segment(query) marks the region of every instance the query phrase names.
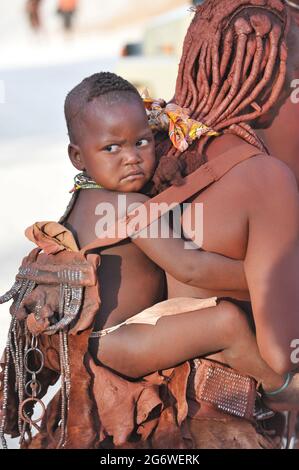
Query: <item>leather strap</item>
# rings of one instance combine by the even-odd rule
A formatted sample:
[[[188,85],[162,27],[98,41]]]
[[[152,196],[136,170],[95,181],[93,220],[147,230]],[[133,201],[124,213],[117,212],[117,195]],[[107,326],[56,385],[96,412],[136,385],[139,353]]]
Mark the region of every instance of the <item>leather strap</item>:
[[[204,164],[191,174],[184,178],[182,186],[172,186],[153,198],[148,200],[143,204],[148,216],[143,218],[138,227],[138,232],[142,230],[173,208],[209,186],[219,180],[235,166],[244,161],[255,156],[261,155],[261,151],[255,147],[247,144],[242,144],[223,153],[211,161]],[[125,236],[116,238],[98,238],[81,249],[80,251],[84,253],[93,249],[105,246],[109,246],[117,243],[124,239],[134,235],[134,232],[130,233],[124,229]],[[136,210],[133,210],[117,222],[119,227],[122,223],[125,229],[131,219],[136,218]],[[151,203],[161,204],[160,209],[154,216],[150,213]],[[110,232],[113,233],[113,225]]]

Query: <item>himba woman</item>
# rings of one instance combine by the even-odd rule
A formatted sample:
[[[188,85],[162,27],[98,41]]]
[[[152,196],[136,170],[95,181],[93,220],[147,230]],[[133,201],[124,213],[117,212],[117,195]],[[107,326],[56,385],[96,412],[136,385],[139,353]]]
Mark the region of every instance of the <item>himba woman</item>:
[[[284,120],[278,116],[276,128],[281,138],[273,137],[271,125],[281,106],[294,89],[290,86],[298,68],[298,31],[293,20],[295,16],[294,2],[264,0],[240,1],[209,1],[197,8],[194,19],[187,33],[173,101],[180,106],[189,108],[191,117],[201,121],[219,131],[221,136],[213,139],[203,138],[179,157],[161,136],[158,151],[160,157],[160,166],[155,176],[156,189],[161,192],[170,182],[179,183],[181,176],[192,171],[206,161],[212,160],[224,151],[236,148],[241,152],[246,146],[245,142],[262,150],[266,156],[251,159],[239,165],[218,183],[202,193],[193,202],[204,202],[205,227],[204,248],[244,260],[255,325],[265,328],[264,333],[258,333],[257,339],[262,355],[274,368],[284,362],[281,352],[285,351],[284,359],[288,362],[291,356],[290,343],[299,334],[294,332],[298,326],[296,283],[298,267],[298,221],[293,225],[294,220],[298,220],[298,194],[294,177],[285,166],[275,159],[268,157],[268,151],[255,129],[262,127],[277,158],[287,162],[293,171],[299,166],[293,151],[291,164],[287,151],[280,155],[284,132],[288,135],[288,145],[293,149],[298,137],[295,120],[287,121],[288,114],[284,112]],[[238,432],[231,421],[223,426],[218,423],[191,418],[189,422],[198,448],[203,444],[204,429],[211,431],[209,445],[233,447],[233,438],[240,439],[241,422],[237,424]],[[199,295],[198,291],[181,286],[169,277],[168,283],[169,295]],[[286,320],[283,326],[276,320],[275,309],[284,309]],[[225,444],[220,438],[221,430],[227,437]],[[212,294],[201,291],[202,296]],[[235,292],[230,297],[239,298]],[[289,199],[290,189],[294,195]],[[292,114],[296,113],[294,104]],[[267,341],[267,332],[271,341]]]

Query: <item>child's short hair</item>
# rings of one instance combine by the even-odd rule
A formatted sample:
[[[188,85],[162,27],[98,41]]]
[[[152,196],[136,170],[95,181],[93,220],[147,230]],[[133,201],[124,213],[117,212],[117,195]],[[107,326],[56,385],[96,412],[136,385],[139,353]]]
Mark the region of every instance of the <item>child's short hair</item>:
[[[116,74],[109,72],[99,72],[101,73],[96,73],[86,78],[72,89],[66,96],[64,108],[66,122],[69,136],[71,141],[75,141],[73,125],[74,122],[86,105],[94,99],[109,93],[115,99],[120,98],[124,92],[141,100],[138,90],[129,82]]]

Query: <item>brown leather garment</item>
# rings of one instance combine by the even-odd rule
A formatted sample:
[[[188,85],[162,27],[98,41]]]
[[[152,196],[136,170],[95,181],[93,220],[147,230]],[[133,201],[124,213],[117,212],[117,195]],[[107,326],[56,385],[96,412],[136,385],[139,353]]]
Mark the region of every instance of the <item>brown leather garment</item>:
[[[182,424],[187,415],[186,391],[188,378],[190,371],[190,366],[187,362],[175,368],[151,374],[143,379],[135,381],[127,380],[121,377],[104,367],[95,365],[89,354],[82,354],[88,336],[84,333],[78,336],[70,337],[70,341],[76,341],[76,347],[70,343],[70,360],[73,371],[70,404],[67,421],[67,439],[64,448],[192,448],[191,436]],[[37,434],[26,448],[56,448],[60,438],[60,432],[59,423],[61,414],[60,393],[58,392],[47,407],[47,411],[42,423],[41,432]],[[55,336],[49,337],[43,336],[42,343],[42,348],[46,356],[50,355],[50,359],[46,359],[47,367],[51,363],[57,371],[59,366],[57,355],[55,360]]]
[[[59,311],[59,285],[63,280],[62,276],[66,274],[73,276],[72,271],[80,272],[80,280],[75,278],[67,279],[68,285],[76,287],[79,286],[84,288],[83,304],[80,310],[79,317],[74,320],[71,324],[70,335],[74,335],[88,328],[93,324],[95,316],[100,308],[100,288],[97,276],[97,270],[100,265],[100,256],[96,254],[83,254],[79,252],[61,251],[54,255],[50,254],[40,253],[40,249],[38,248],[33,250],[23,259],[22,264],[16,277],[19,281],[26,279],[36,282],[38,285],[24,300],[21,304],[16,313],[17,319],[20,321],[26,319],[29,330],[34,334],[39,334],[46,330],[49,325],[49,320],[54,313]],[[43,307],[40,320],[36,320],[34,315],[28,315],[28,312],[33,311],[34,307],[38,303]]]
[[[197,401],[196,405],[203,411],[194,417],[191,412],[194,399],[190,395],[190,381],[194,382],[191,372],[190,362],[186,362],[174,368],[157,372],[138,380],[128,380],[95,363],[88,353],[83,354],[88,336],[86,332],[78,336],[70,337],[70,341],[75,341],[70,348],[71,353],[70,360],[73,367],[71,399],[67,422],[67,440],[64,448],[89,448],[124,449],[128,448],[159,449],[233,448],[279,448],[280,439],[272,436],[258,425],[247,420],[233,417],[219,411],[207,403]],[[60,437],[59,423],[61,415],[60,393],[58,392],[47,407],[47,412],[44,418],[41,431],[26,448],[43,448],[52,449],[57,447]],[[55,337],[43,337],[43,348],[47,357],[46,365],[59,368],[58,356],[55,363]]]
[[[223,416],[218,418],[206,418],[196,419],[188,418],[188,427],[193,439],[194,449],[279,449],[281,444],[281,440],[280,436],[275,434],[274,425],[272,422],[272,429],[266,430],[258,429],[251,423],[245,420],[226,415],[223,412]]]

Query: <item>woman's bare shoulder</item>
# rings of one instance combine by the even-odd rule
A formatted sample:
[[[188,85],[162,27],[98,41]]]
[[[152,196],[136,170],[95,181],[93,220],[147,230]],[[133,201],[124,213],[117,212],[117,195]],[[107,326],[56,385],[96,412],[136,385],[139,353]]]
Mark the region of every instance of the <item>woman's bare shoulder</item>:
[[[298,192],[296,180],[294,173],[292,171],[285,163],[278,159],[265,153],[261,153],[242,162],[231,170],[231,175],[233,178],[237,178],[244,183],[245,187],[250,190],[255,190],[263,193],[272,189],[274,190]]]

